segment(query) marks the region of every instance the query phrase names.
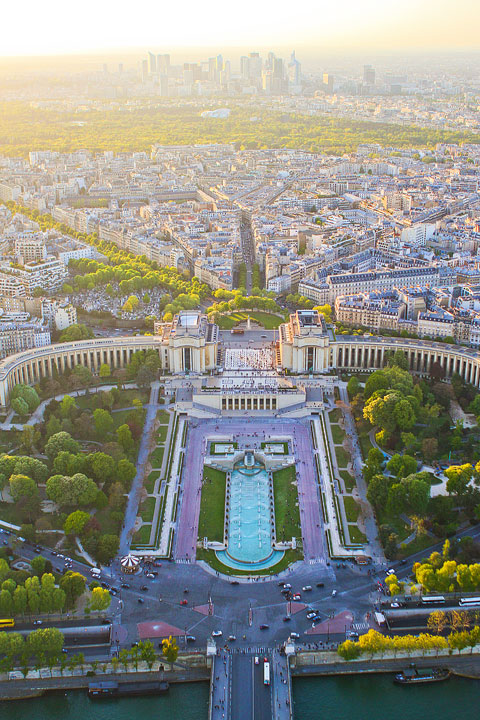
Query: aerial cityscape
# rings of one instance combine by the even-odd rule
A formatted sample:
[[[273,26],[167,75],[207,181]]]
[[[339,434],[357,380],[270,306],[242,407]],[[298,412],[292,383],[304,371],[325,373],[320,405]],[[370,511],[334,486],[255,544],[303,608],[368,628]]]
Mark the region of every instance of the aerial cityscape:
[[[368,720],[386,704],[392,720],[406,717],[477,718],[480,666],[480,55],[475,33],[480,14],[469,1],[407,4],[401,17],[372,0],[361,10],[350,0],[319,14],[315,3],[302,0],[295,13],[267,2],[207,16],[195,4],[161,9],[148,0],[139,17],[88,1],[77,19],[53,0],[48,23],[39,6],[27,1],[30,23],[22,34],[20,8],[7,8],[5,22],[14,29],[0,51],[0,719],[126,720],[140,711],[164,720]]]

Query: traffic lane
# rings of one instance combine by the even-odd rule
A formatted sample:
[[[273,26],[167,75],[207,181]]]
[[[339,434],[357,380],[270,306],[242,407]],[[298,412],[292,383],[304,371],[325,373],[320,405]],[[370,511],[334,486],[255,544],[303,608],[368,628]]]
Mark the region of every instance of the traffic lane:
[[[254,665],[253,676],[253,704],[254,712],[253,716],[254,720],[270,720],[274,717],[272,705],[273,683],[273,673],[270,673],[270,685],[264,685],[264,658],[260,656],[258,665]],[[267,660],[271,663],[271,658],[267,655]]]
[[[253,691],[253,656],[240,654],[233,654],[231,657],[231,690],[230,717],[233,720],[239,719],[252,720],[257,720],[254,714]]]

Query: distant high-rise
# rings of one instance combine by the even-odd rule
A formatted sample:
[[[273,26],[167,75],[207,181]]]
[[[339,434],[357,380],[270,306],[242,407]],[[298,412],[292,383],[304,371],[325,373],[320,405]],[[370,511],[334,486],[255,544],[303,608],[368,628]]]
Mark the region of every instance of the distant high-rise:
[[[240,70],[242,79],[248,79],[250,76],[250,58],[246,56],[242,56],[240,59]]]
[[[333,92],[334,80],[334,76],[328,73],[324,73],[323,76],[323,88],[327,93],[332,94]]]
[[[142,81],[145,82],[148,76],[148,62],[145,58],[142,62],[141,69],[142,67]]]
[[[170,67],[170,54],[158,54],[156,60],[157,58],[157,73],[164,75],[168,75]]]
[[[148,52],[149,70],[150,73],[152,74],[156,73],[156,68],[157,70],[156,63],[156,55],[150,52]]]
[[[368,85],[374,85],[375,83],[375,69],[370,65],[364,65],[363,74],[363,82]]]
[[[291,55],[289,64],[288,65],[288,79],[290,84],[294,86],[299,86],[301,82],[301,66],[295,55],[295,51],[293,51]]]
[[[249,63],[250,79],[260,79],[262,74],[262,60],[258,52],[253,52],[249,54]]]

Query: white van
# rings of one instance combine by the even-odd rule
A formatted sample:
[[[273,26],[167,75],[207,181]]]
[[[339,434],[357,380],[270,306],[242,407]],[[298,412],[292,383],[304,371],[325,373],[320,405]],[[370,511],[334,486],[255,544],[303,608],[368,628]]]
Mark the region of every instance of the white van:
[[[90,574],[95,578],[100,578],[101,574],[101,570],[97,568],[91,568],[90,570]]]

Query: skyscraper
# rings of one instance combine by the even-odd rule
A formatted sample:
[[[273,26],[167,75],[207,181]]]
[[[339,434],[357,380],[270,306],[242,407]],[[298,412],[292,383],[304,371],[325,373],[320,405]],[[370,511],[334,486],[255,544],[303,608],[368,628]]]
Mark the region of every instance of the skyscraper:
[[[334,80],[334,76],[328,73],[324,73],[323,76],[323,88],[328,94],[332,94],[333,92]]]
[[[149,70],[150,74],[152,74],[156,73],[156,57],[154,53],[148,52]]]
[[[370,65],[364,65],[363,74],[363,82],[368,85],[374,85],[375,83],[375,69]]]
[[[295,50],[291,54],[290,61],[288,65],[288,80],[291,85],[295,86],[299,86],[301,82],[301,66],[295,55]]]

